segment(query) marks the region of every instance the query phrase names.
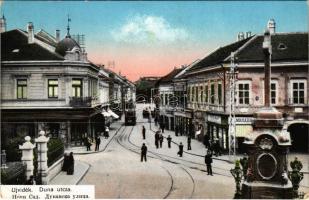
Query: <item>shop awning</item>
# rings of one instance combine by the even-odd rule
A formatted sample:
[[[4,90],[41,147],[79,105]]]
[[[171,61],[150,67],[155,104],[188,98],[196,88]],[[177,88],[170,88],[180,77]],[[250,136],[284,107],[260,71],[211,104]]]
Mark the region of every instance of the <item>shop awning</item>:
[[[111,110],[108,110],[108,112],[113,118],[118,119],[120,117],[118,115]]]
[[[106,111],[102,111],[102,115],[105,117],[110,117],[112,115],[110,113]]]
[[[245,137],[250,133],[254,130],[253,129],[252,125],[236,125],[236,137]]]

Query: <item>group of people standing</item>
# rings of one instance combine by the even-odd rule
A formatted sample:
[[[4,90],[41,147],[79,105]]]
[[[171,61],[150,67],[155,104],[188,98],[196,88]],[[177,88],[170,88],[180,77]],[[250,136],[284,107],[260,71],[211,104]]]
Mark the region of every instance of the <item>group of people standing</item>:
[[[106,139],[110,138],[109,137],[109,128],[110,127],[106,126],[104,132],[100,134],[100,133],[97,133],[95,139],[95,151],[99,151],[100,146],[101,142],[101,140],[100,135],[104,135],[102,136]],[[87,137],[87,133],[85,133],[85,138],[84,136],[83,142],[86,147],[87,152],[88,151],[91,151],[91,147],[93,143],[93,140],[89,137]]]
[[[212,167],[213,160],[212,157],[212,149],[210,149],[210,144],[207,149],[207,153],[204,158],[206,160],[204,160],[206,165],[207,171],[207,175],[209,175],[213,176]],[[162,134],[164,131],[164,126],[160,125],[161,131],[157,131],[155,134],[155,145],[157,149],[160,148],[162,148],[162,146],[164,139],[163,134]],[[147,159],[147,147],[145,143],[143,143],[141,149],[141,162],[145,161],[146,163]],[[179,150],[177,153],[179,157],[183,157],[183,152],[184,146],[181,141],[179,145]],[[191,138],[192,137],[188,136],[187,141],[187,150],[191,150],[192,149],[191,144]],[[166,138],[168,146],[168,148],[171,148],[171,145],[172,139],[170,135]],[[146,138],[146,129],[144,125],[142,128],[142,135],[144,141]]]

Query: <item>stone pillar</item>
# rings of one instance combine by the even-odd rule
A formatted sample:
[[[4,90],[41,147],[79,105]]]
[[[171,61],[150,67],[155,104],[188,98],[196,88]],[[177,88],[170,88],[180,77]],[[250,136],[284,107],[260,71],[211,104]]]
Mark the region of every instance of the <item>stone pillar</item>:
[[[34,166],[33,163],[33,149],[36,147],[29,141],[31,140],[30,136],[26,136],[25,139],[25,143],[24,141],[23,145],[19,145],[19,149],[22,150],[22,156],[21,161],[27,166],[26,169],[26,175],[28,181],[31,175],[32,177],[33,175]]]
[[[47,176],[47,169],[48,171],[47,160],[48,160],[47,155],[48,148],[47,147],[47,143],[49,140],[49,138],[45,136],[45,132],[41,130],[39,133],[39,137],[35,139],[36,144],[37,142],[38,148],[38,170],[39,175],[41,178],[42,184],[45,185],[48,183]]]

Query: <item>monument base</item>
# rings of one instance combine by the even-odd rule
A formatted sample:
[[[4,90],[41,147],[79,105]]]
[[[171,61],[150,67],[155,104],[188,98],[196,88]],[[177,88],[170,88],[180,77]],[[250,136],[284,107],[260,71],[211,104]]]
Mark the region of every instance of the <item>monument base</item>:
[[[242,185],[242,198],[247,199],[292,199],[293,197],[293,192],[292,185],[290,181],[286,184],[285,185],[273,183],[257,182],[258,181],[253,182],[249,182],[245,181]]]

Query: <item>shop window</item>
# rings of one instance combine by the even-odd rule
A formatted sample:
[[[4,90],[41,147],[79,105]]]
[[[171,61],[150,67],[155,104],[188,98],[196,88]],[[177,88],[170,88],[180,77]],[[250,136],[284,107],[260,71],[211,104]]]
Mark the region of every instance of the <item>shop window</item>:
[[[73,79],[72,82],[72,93],[73,97],[82,97],[82,80],[80,79]]]
[[[303,104],[305,103],[306,95],[306,80],[293,80],[291,81],[292,85],[292,103],[295,104]]]
[[[17,99],[26,99],[27,97],[27,79],[18,79],[17,82]]]
[[[56,79],[49,79],[48,82],[48,98],[58,98],[58,80]]]

